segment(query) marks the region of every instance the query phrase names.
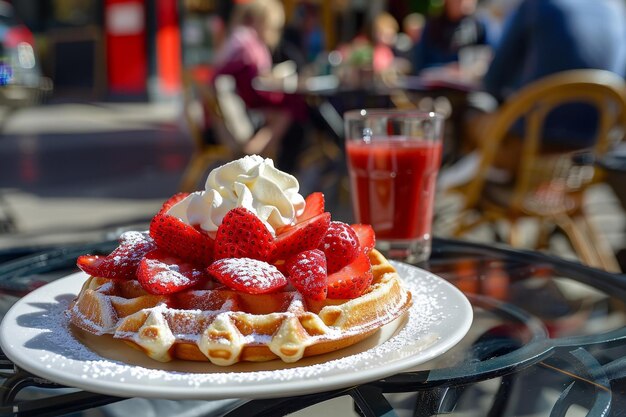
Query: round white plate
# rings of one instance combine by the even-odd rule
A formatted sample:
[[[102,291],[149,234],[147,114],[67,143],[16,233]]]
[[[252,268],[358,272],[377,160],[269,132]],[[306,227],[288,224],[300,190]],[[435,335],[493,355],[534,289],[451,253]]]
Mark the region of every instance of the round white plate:
[[[332,353],[304,359],[293,364],[286,364],[279,360],[262,363],[245,363],[223,368],[209,363],[177,361],[162,363],[151,360],[141,353],[110,337],[97,337],[78,332],[68,325],[65,311],[87,277],[81,272],[55,281],[28,294],[15,304],[6,315],[0,327],[0,344],[4,352],[15,364],[32,373],[58,383],[94,392],[124,397],[144,397],[177,399],[271,398],[306,394],[351,386],[383,378],[411,368],[442,354],[459,342],[469,330],[473,315],[470,303],[458,289],[443,279],[416,267],[393,262],[413,296],[413,304],[407,315],[389,324],[365,340],[351,347]]]

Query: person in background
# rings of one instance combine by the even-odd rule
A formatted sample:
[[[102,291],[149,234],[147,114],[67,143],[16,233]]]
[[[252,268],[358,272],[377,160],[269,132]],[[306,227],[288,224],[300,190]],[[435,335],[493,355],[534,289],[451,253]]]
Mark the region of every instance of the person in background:
[[[392,70],[394,66],[395,54],[394,49],[399,29],[398,23],[392,15],[386,12],[380,12],[374,19],[372,26],[373,49],[372,54],[372,66],[374,73],[378,74]]]
[[[414,73],[418,73],[426,68],[444,66],[458,63],[458,53],[461,48],[474,45],[483,45],[488,43],[487,24],[475,14],[476,10],[477,0],[444,0],[444,6],[441,14],[427,19],[423,31],[420,41],[415,45],[413,54],[412,67]]]
[[[287,171],[294,168],[294,151],[298,148],[302,134],[302,125],[307,119],[306,103],[299,96],[274,92],[264,92],[256,90],[253,86],[253,80],[259,76],[272,77],[272,51],[279,43],[285,20],[283,5],[277,0],[253,0],[243,3],[237,3],[232,13],[230,32],[222,48],[216,57],[214,79],[223,75],[228,75],[234,78],[237,93],[249,109],[261,112],[264,123],[245,146],[244,152],[250,154],[271,154],[278,153],[277,165]]]
[[[303,69],[309,64],[315,61],[324,50],[324,36],[320,19],[320,5],[310,0],[305,0],[295,8],[290,24],[285,27],[283,31],[283,35],[279,44],[273,52],[273,57],[275,64],[288,60],[293,61],[299,71]]]
[[[485,0],[481,2],[477,12],[486,23],[488,28],[489,42],[491,44],[497,43],[501,36],[504,23],[506,19],[515,8],[517,7],[521,0]]]
[[[414,47],[420,40],[422,35],[425,22],[425,19],[423,15],[418,13],[411,13],[406,15],[402,21],[402,31],[398,33],[395,45],[395,51],[396,55],[405,59],[410,62],[412,59],[412,52]]]
[[[337,49],[343,58],[343,61],[350,65],[355,70],[363,70],[368,69],[374,73],[379,74],[392,69],[394,64],[395,54],[394,49],[399,26],[395,18],[390,14],[386,12],[381,12],[372,19],[365,22],[355,37],[349,42],[339,46]]]
[[[501,101],[524,86],[543,77],[562,71],[577,69],[600,69],[614,72],[622,76],[626,75],[626,6],[622,0],[597,0],[590,2],[583,0],[524,0],[513,11],[504,25],[501,39],[495,50],[495,54],[483,81],[484,89]],[[588,105],[581,102],[558,107],[547,118],[543,134],[544,147],[560,149],[576,149],[590,146],[598,124],[598,114]],[[521,122],[515,125],[504,148],[509,150],[510,155],[498,155],[505,167],[518,159],[523,131]],[[474,125],[483,126],[491,120],[492,114],[485,114]],[[480,142],[480,133],[473,133],[474,141]]]
[[[307,62],[312,62],[324,51],[325,41],[324,32],[322,26],[320,5],[312,3],[314,4],[303,4],[302,17],[303,49],[306,53]]]

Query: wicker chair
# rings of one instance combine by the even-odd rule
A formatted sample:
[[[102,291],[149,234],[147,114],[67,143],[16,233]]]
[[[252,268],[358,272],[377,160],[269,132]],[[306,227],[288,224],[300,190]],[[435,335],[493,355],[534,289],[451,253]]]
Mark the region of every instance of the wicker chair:
[[[254,132],[244,111],[243,117],[237,117],[235,105],[230,99],[220,103],[218,89],[228,90],[229,79],[216,80],[215,85],[198,82],[190,71],[183,71],[183,113],[194,143],[194,150],[183,175],[179,187],[180,191],[194,191],[210,167],[229,161],[243,155],[243,148]],[[207,128],[203,125],[206,121],[210,124],[209,128],[214,136],[214,142],[206,142],[203,131]]]
[[[477,173],[468,183],[457,189],[464,194],[464,205],[454,235],[459,237],[481,224],[488,223],[494,226],[499,222],[505,221],[509,223],[508,242],[513,246],[521,245],[519,222],[522,218],[530,217],[538,220],[540,231],[535,247],[539,249],[546,247],[550,232],[555,226],[561,229],[568,238],[573,248],[583,263],[611,271],[620,271],[612,251],[602,236],[598,234],[589,220],[582,204],[585,191],[599,174],[593,164],[582,164],[576,161],[577,152],[547,152],[541,148],[541,134],[544,121],[551,110],[565,103],[576,102],[590,103],[599,111],[599,126],[594,147],[587,151],[596,158],[605,153],[615,141],[621,140],[626,126],[626,85],[622,78],[610,72],[598,70],[572,70],[548,76],[529,85],[508,100],[500,109],[493,122],[485,132],[485,143]],[[508,132],[518,119],[524,119],[525,129],[519,167],[511,183],[504,185],[491,183],[488,178],[492,163]]]

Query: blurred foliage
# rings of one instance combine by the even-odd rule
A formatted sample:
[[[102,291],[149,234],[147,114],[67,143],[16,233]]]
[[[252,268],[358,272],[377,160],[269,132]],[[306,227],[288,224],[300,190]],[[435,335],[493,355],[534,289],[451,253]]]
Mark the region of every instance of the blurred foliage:
[[[424,15],[436,14],[440,13],[443,8],[444,0],[411,0],[409,3],[410,12],[416,12],[420,13]]]

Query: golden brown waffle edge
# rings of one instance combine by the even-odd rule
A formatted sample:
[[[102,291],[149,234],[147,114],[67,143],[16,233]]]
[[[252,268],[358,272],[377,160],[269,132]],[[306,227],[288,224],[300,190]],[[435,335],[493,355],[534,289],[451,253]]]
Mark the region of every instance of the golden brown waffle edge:
[[[110,334],[141,350],[152,359],[165,362],[176,359],[212,362],[218,365],[229,365],[241,361],[266,361],[279,358],[286,362],[294,362],[302,358],[338,350],[361,341],[405,313],[411,305],[411,294],[403,286],[395,269],[382,254],[374,250],[369,254],[374,278],[368,290],[362,296],[349,300],[327,300],[320,302],[307,301],[296,290],[269,294],[252,295],[221,288],[217,289],[191,290],[169,296],[155,296],[144,291],[137,281],[117,281],[96,277],[89,277],[68,311],[70,322],[75,326],[95,335]]]

